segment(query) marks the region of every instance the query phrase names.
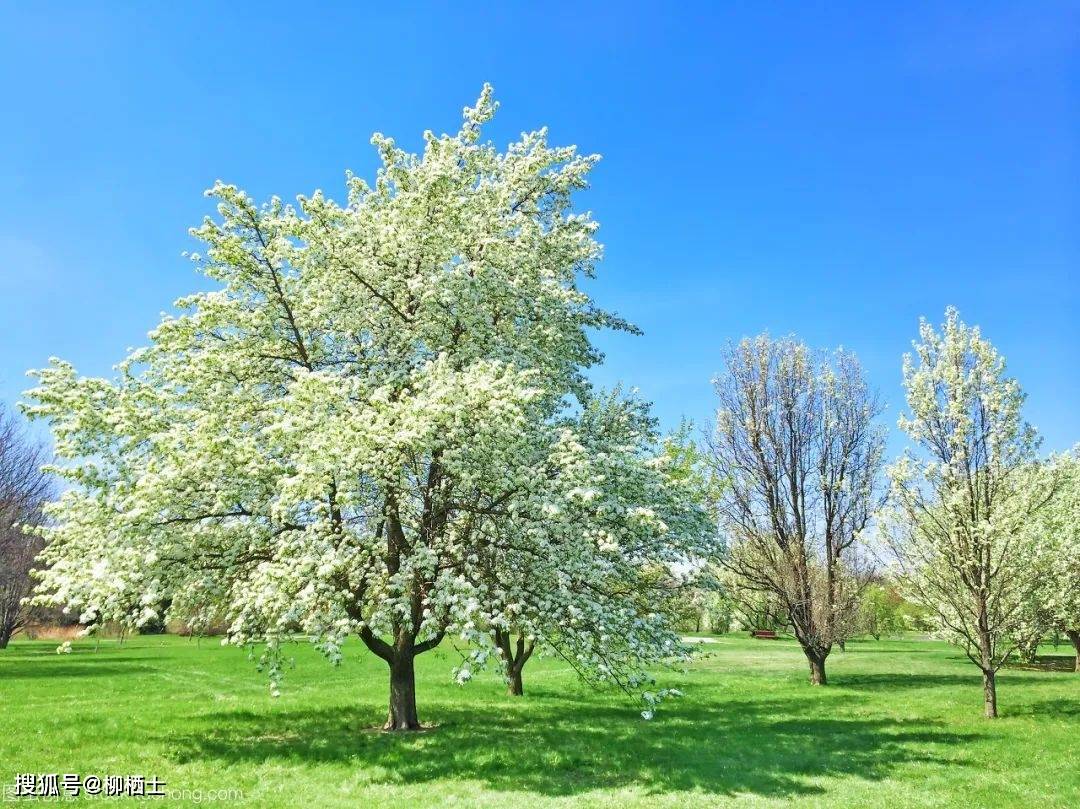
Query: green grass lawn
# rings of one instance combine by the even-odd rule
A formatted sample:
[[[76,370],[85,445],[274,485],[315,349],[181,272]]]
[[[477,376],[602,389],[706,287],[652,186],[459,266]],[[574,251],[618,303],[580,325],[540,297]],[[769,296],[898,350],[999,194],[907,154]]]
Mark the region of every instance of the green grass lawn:
[[[680,687],[686,696],[665,705],[652,722],[644,722],[625,700],[581,686],[561,662],[536,658],[526,666],[525,698],[509,698],[493,672],[461,688],[450,681],[455,650],[448,644],[420,659],[418,677],[420,719],[437,727],[419,734],[389,735],[372,730],[384,719],[387,673],[384,663],[351,647],[344,664],[335,669],[303,643],[295,646],[295,662],[276,701],[244,651],[172,637],[136,637],[125,644],[77,642],[71,655],[55,655],[56,642],[15,642],[0,654],[0,782],[11,785],[17,771],[159,776],[170,790],[191,790],[189,803],[208,790],[242,790],[244,806],[603,806],[834,806],[1077,807],[1080,798],[1080,675],[1065,671],[1008,670],[999,679],[1000,720],[981,719],[981,682],[974,667],[945,644],[908,640],[854,643],[829,657],[829,687],[810,688],[800,650],[790,641],[756,641],[730,635],[718,638],[686,675],[664,674],[661,685]],[[85,802],[111,806],[115,801],[95,796]]]

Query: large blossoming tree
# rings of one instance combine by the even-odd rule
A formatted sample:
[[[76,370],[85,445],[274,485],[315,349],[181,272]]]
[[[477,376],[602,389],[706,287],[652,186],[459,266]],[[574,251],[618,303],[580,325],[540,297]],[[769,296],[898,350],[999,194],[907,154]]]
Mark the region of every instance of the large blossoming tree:
[[[572,213],[571,199],[598,158],[548,146],[545,130],[524,135],[503,153],[480,140],[480,128],[497,109],[487,86],[455,136],[426,134],[422,155],[406,153],[381,134],[372,138],[383,162],[373,186],[350,174],[344,207],[317,192],[294,207],[275,199],[260,207],[232,185],[214,185],[219,215],[192,231],[207,247],[196,259],[220,288],[179,300],[180,316],[166,318],[121,366],[118,380],[82,378],[64,361],[39,372],[29,412],[52,423],[63,476],[73,485],[51,507],[43,598],[76,610],[84,622],[149,620],[167,603],[171,614],[197,624],[227,619],[229,642],[262,645],[275,694],[280,673],[280,641],[291,633],[304,632],[334,661],[351,634],[389,666],[389,730],[418,728],[413,660],[452,633],[480,646],[525,615],[558,617],[559,648],[581,670],[631,689],[643,683],[642,666],[681,651],[677,637],[621,594],[615,582],[643,565],[668,563],[692,555],[706,532],[676,529],[700,524],[639,437],[594,428],[586,417],[595,399],[582,373],[599,359],[586,330],[633,327],[596,307],[578,285],[601,255],[590,216]],[[506,570],[527,575],[501,583]],[[665,514],[691,515],[669,525]]]
[[[1032,521],[1054,496],[1053,470],[1036,462],[1037,435],[1022,419],[1023,392],[1016,380],[1005,375],[1005,360],[979,330],[963,323],[955,309],[949,308],[940,331],[923,319],[914,355],[905,355],[903,369],[908,411],[898,422],[914,443],[918,453],[909,451],[891,468],[893,516],[888,537],[907,591],[934,613],[944,635],[959,645],[983,675],[985,717],[998,716],[996,673],[1024,638],[1025,620],[1039,591],[1034,559]]]

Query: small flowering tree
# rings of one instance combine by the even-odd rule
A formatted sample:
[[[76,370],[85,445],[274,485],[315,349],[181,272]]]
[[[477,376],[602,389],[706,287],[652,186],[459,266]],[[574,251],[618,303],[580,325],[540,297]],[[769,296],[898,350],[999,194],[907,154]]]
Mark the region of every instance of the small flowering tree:
[[[670,596],[671,585],[691,561],[714,552],[715,535],[702,504],[702,492],[697,480],[689,475],[675,437],[661,441],[646,404],[618,392],[588,397],[579,413],[560,424],[560,460],[557,474],[549,475],[541,508],[516,512],[500,508],[486,527],[492,531],[478,565],[483,574],[480,626],[489,626],[511,695],[523,695],[523,668],[537,647],[570,663],[584,679],[599,683],[610,681],[629,693],[652,681],[645,673],[646,667],[683,660],[687,655],[662,604]],[[490,656],[488,646],[477,639],[474,650],[459,669],[458,676],[465,679]],[[585,543],[571,553],[585,564],[566,565],[567,552]]]
[[[262,644],[276,695],[282,638],[300,630],[335,662],[352,634],[390,668],[389,730],[417,729],[414,660],[452,634],[490,646],[490,627],[515,628],[523,616],[548,615],[559,624],[558,647],[583,673],[633,689],[643,680],[637,665],[680,650],[676,640],[609,584],[646,559],[660,564],[693,552],[697,538],[662,523],[667,493],[660,471],[623,432],[597,430],[570,404],[592,399],[582,372],[600,359],[586,335],[589,328],[633,329],[597,307],[577,285],[601,256],[592,219],[571,211],[571,199],[598,158],[548,146],[544,130],[525,135],[503,153],[480,141],[480,128],[497,109],[487,86],[456,135],[426,135],[423,155],[408,154],[381,134],[372,138],[384,163],[372,187],[351,175],[344,207],[317,192],[293,207],[276,199],[261,207],[232,185],[215,185],[219,216],[193,231],[208,247],[196,260],[220,288],[179,300],[182,316],[166,318],[150,336],[150,345],[126,358],[115,381],[82,378],[58,359],[39,373],[28,412],[51,421],[64,477],[73,484],[52,506],[41,598],[77,610],[83,622],[155,619],[161,604],[194,626],[225,619],[232,644]],[[499,590],[499,574],[512,570],[528,575]]]
[[[983,674],[985,717],[997,717],[996,672],[1023,640],[1024,619],[1038,592],[1029,525],[1052,496],[1053,486],[1045,468],[1034,461],[1038,444],[1035,431],[1020,418],[1024,395],[1017,381],[1005,376],[1005,361],[979,331],[964,324],[951,307],[940,332],[923,319],[914,355],[905,355],[903,372],[909,412],[898,423],[922,452],[917,456],[908,451],[891,469],[893,513],[887,537],[898,563],[898,574],[909,593],[934,613],[944,635],[958,644]]]

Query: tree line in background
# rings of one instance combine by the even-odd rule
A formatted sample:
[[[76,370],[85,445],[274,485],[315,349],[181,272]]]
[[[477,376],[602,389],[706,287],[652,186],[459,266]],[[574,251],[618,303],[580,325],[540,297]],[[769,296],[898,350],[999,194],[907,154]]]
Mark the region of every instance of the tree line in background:
[[[591,329],[637,330],[596,305],[581,288],[601,257],[593,220],[570,205],[597,158],[548,145],[545,129],[527,134],[502,153],[479,137],[497,107],[487,87],[455,135],[426,134],[423,154],[407,154],[384,135],[373,136],[383,164],[372,186],[350,174],[344,206],[317,192],[292,206],[276,198],[261,207],[232,185],[214,185],[218,214],[193,231],[207,249],[193,258],[219,289],[187,297],[120,366],[117,380],[84,378],[59,359],[39,372],[25,412],[51,424],[57,458],[41,476],[40,450],[21,443],[12,464],[41,482],[33,498],[4,511],[4,563],[22,587],[15,602],[23,615],[27,564],[40,550],[36,608],[62,609],[92,632],[111,622],[132,628],[182,620],[196,633],[221,625],[229,642],[258,648],[275,695],[283,672],[283,643],[302,633],[335,664],[351,636],[388,665],[388,730],[418,729],[414,660],[451,637],[465,650],[453,674],[462,684],[487,665],[501,666],[512,694],[525,692],[525,664],[536,651],[561,657],[587,681],[635,694],[647,719],[669,692],[655,687],[651,671],[689,659],[681,631],[735,627],[790,629],[806,656],[812,683],[825,685],[827,657],[854,636],[930,628],[959,643],[984,674],[987,716],[996,715],[996,672],[1012,653],[1032,654],[1039,637],[1080,628],[1077,456],[1039,459],[1035,433],[1020,420],[1021,391],[990,344],[949,309],[941,332],[926,324],[904,370],[908,412],[900,422],[918,451],[886,469],[880,403],[853,353],[815,351],[794,338],[747,338],[725,352],[715,428],[700,442],[688,427],[662,436],[646,402],[622,390],[602,391],[587,383],[586,371],[602,359],[588,337]]]

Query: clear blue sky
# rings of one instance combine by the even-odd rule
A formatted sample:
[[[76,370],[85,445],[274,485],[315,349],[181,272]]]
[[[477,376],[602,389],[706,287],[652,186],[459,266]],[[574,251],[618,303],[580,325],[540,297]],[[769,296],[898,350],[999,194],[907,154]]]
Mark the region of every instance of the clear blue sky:
[[[376,161],[367,138],[377,129],[419,148],[422,129],[453,130],[485,80],[494,84],[503,109],[488,135],[503,144],[523,130],[549,124],[553,140],[605,155],[581,201],[601,221],[607,259],[592,290],[600,302],[642,325],[646,336],[601,339],[609,358],[595,378],[637,385],[653,402],[666,425],[711,417],[711,384],[724,341],[765,330],[797,333],[816,346],[844,345],[858,352],[888,403],[891,426],[901,403],[900,362],[923,313],[937,320],[954,303],[998,345],[1030,396],[1027,414],[1055,450],[1080,440],[1080,315],[1078,141],[1080,137],[1080,6],[1034,3],[908,4],[708,4],[675,13],[664,5],[440,4],[425,11],[293,3],[0,3],[0,201],[0,398],[12,405],[28,385],[23,372],[59,354],[88,374],[107,374],[128,346],[138,345],[174,299],[203,283],[179,253],[194,246],[185,231],[210,210],[201,192],[217,178],[237,183],[259,198],[324,190],[340,198],[345,168],[370,177]]]

